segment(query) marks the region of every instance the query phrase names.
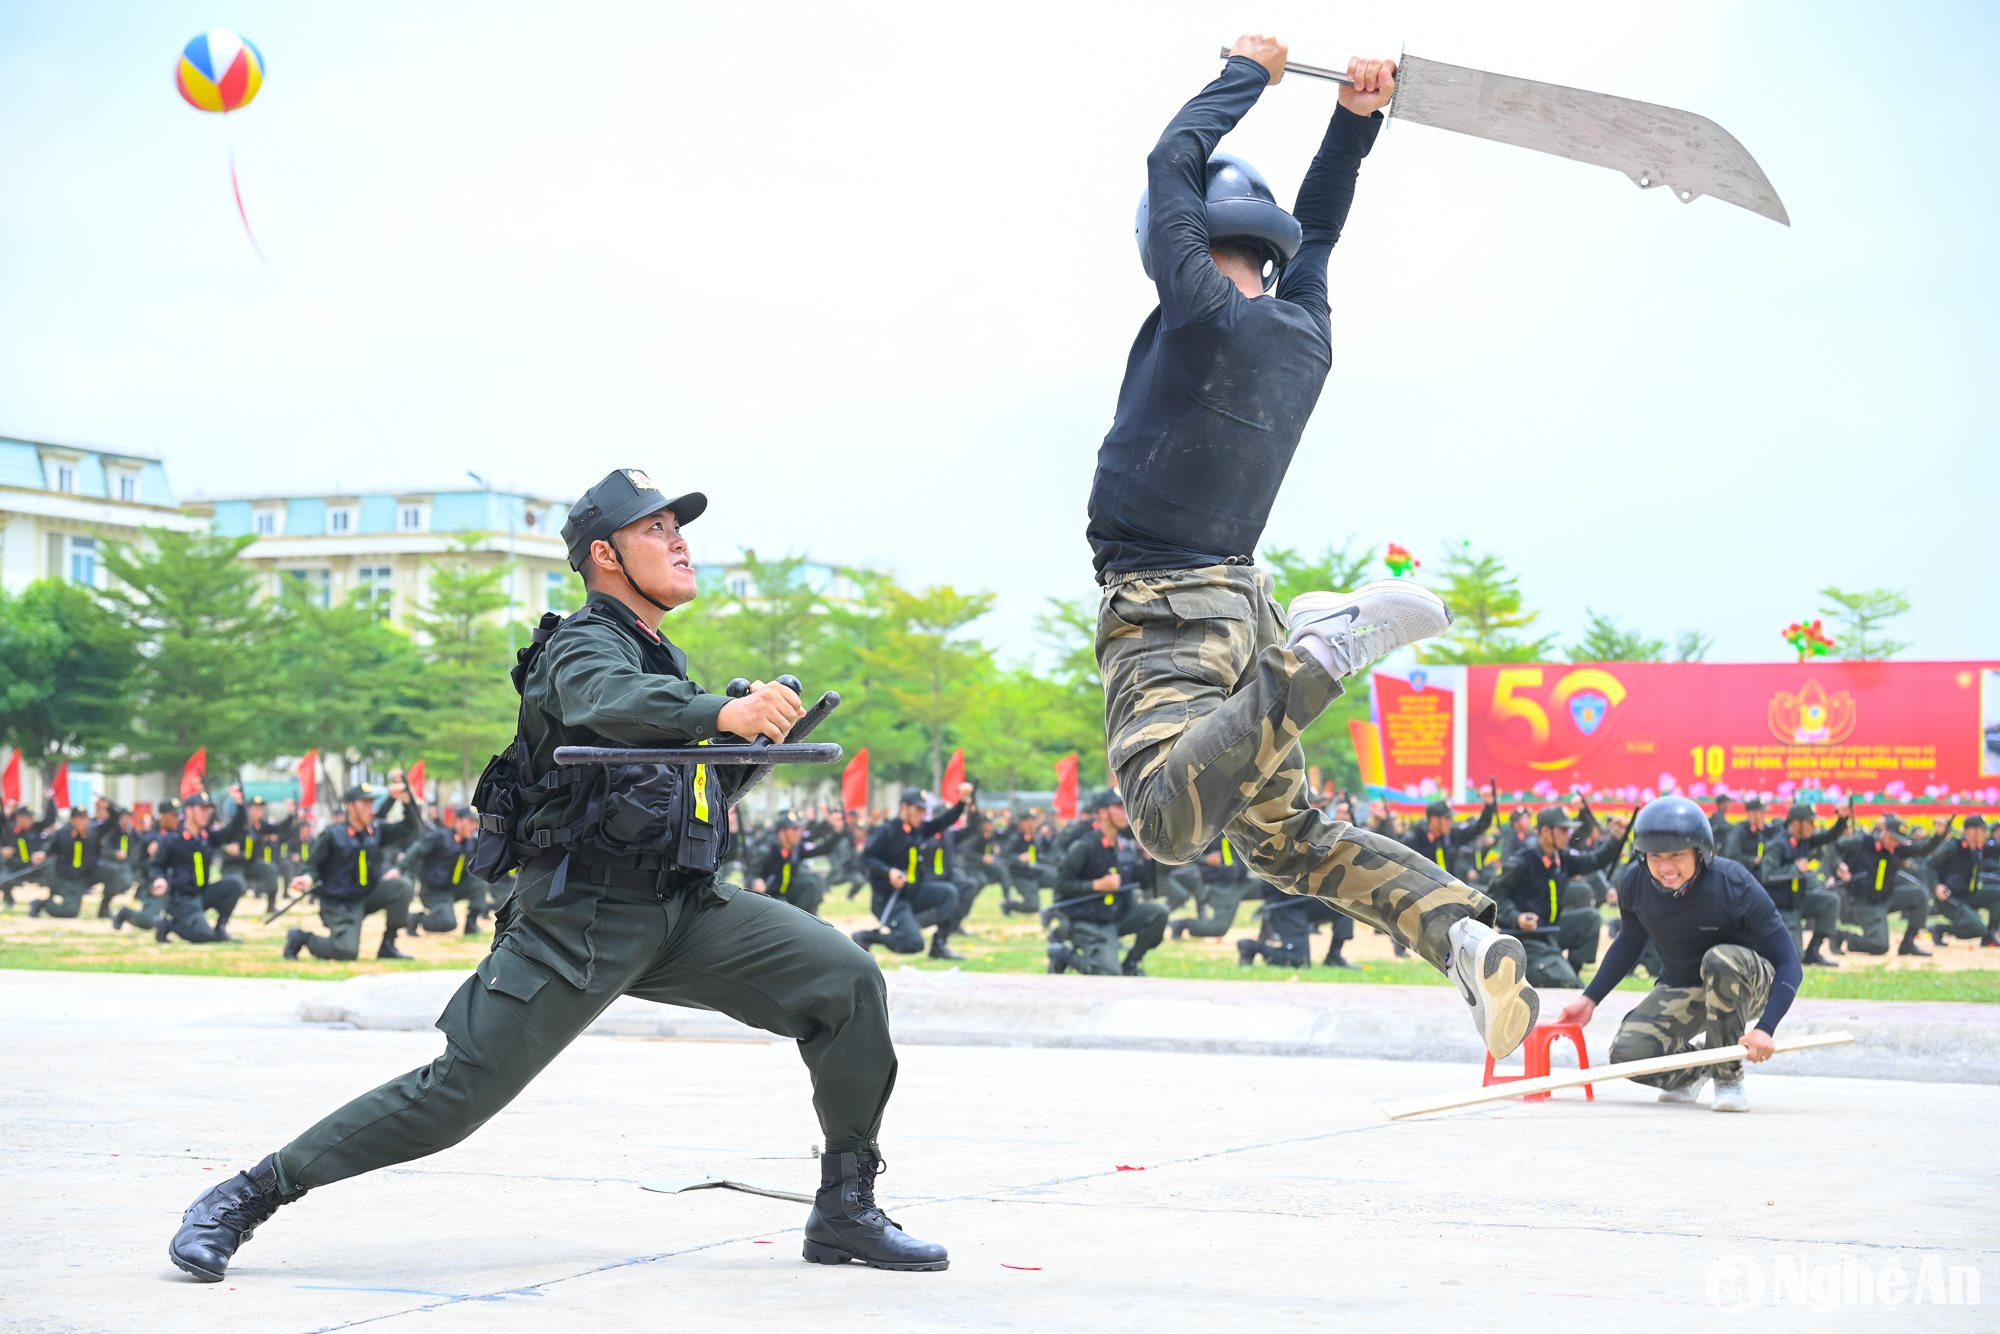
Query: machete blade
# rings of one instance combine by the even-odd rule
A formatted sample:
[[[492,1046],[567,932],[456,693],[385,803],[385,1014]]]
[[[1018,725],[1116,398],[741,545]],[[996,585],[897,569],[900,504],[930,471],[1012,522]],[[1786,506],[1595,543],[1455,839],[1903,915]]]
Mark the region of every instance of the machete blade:
[[[1788,213],[1765,174],[1741,143],[1715,122],[1690,112],[1610,95],[1491,73],[1406,55],[1399,65],[1392,117],[1617,170],[1643,188],[1667,187],[1684,203],[1706,194],[1789,226]]]

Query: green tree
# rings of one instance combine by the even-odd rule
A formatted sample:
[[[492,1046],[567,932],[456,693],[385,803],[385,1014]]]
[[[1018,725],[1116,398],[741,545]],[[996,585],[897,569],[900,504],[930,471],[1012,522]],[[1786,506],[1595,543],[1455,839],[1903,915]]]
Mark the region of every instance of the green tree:
[[[1713,647],[1713,637],[1700,631],[1688,630],[1679,633],[1676,638],[1673,651],[1674,656],[1673,660],[1679,662],[1696,662],[1704,660]]]
[[[1029,673],[1037,685],[1031,693],[1024,684],[1016,698],[1033,698],[1037,716],[1022,721],[1021,731],[1038,739],[1039,760],[1008,784],[1037,790],[1054,785],[1054,763],[1073,751],[1079,756],[1079,783],[1099,787],[1107,783],[1104,729],[1104,695],[1095,652],[1097,600],[1088,598],[1067,600],[1050,597],[1035,620],[1036,632],[1052,665],[1044,674]]]
[[[105,767],[125,772],[177,772],[196,748],[207,747],[210,774],[228,773],[244,762],[265,759],[260,711],[266,706],[266,675],[270,658],[271,610],[257,598],[257,575],[239,556],[254,539],[149,530],[150,547],[143,551],[123,543],[108,543],[105,566],[116,582],[100,598],[136,636],[142,660],[133,676],[133,712],[124,731],[124,748],[103,757]]]
[[[1609,616],[1595,612],[1586,607],[1588,627],[1583,638],[1567,650],[1571,662],[1651,662],[1660,660],[1667,648],[1666,641],[1650,638],[1637,631],[1621,627]]]
[[[399,760],[418,743],[413,724],[423,717],[426,700],[425,662],[408,635],[378,619],[376,607],[357,596],[342,604],[325,608],[299,588],[283,588],[274,609],[270,686],[264,713],[266,753],[297,755],[316,748],[324,758],[343,757],[348,764]]]
[[[1821,615],[1833,622],[1832,634],[1841,657],[1851,660],[1879,660],[1891,658],[1910,647],[1909,642],[1889,638],[1881,632],[1887,622],[1910,611],[1914,604],[1902,591],[1884,589],[1845,590],[1828,585],[1818,592],[1825,601],[1819,609]]]
[[[1446,557],[1444,564],[1445,585],[1440,591],[1453,612],[1454,622],[1445,634],[1422,645],[1417,652],[1421,661],[1435,663],[1533,662],[1548,658],[1555,640],[1553,635],[1530,638],[1524,633],[1540,615],[1524,609],[1518,583],[1498,557],[1459,550]]]
[[[405,693],[412,733],[424,758],[443,767],[454,766],[468,795],[478,766],[510,742],[518,716],[518,700],[508,675],[512,662],[508,630],[494,619],[510,605],[505,585],[513,563],[489,563],[477,558],[476,545],[483,535],[466,535],[454,551],[431,564],[428,600],[411,620],[423,664],[420,681]]]
[[[878,642],[858,652],[867,685],[857,720],[869,745],[907,773],[913,760],[934,784],[941,780],[947,740],[978,690],[993,677],[991,650],[962,631],[992,608],[992,594],[962,594],[947,585],[911,591],[889,582],[879,587],[881,632]]]
[[[1374,555],[1372,548],[1356,551],[1358,536],[1351,535],[1338,546],[1328,546],[1315,558],[1302,557],[1294,548],[1270,548],[1263,553],[1262,564],[1273,577],[1275,598],[1281,606],[1289,605],[1292,599],[1305,592],[1351,590],[1369,581],[1370,566]]]
[[[0,589],[0,742],[17,748],[48,777],[65,760],[104,757],[123,742],[132,714],[132,694],[140,662],[135,633],[83,587],[58,581],[36,581],[14,596]]]

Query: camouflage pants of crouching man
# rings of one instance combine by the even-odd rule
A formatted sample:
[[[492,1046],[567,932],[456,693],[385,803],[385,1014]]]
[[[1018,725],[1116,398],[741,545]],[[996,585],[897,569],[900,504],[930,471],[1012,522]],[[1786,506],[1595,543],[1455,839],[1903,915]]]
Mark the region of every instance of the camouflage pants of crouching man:
[[[1709,948],[1701,962],[1702,984],[1690,987],[1656,986],[1623,1020],[1612,1046],[1610,1062],[1637,1060],[1691,1050],[1697,1035],[1705,1034],[1704,1049],[1713,1050],[1736,1044],[1763,1013],[1774,976],[1773,964],[1748,947],[1730,944]],[[1638,1082],[1666,1090],[1685,1088],[1713,1075],[1719,1085],[1741,1081],[1744,1072],[1740,1061],[1721,1065],[1698,1067],[1636,1077]]]
[[[1349,916],[1384,930],[1442,971],[1450,957],[1449,926],[1468,915],[1491,925],[1497,913],[1493,902],[1394,840],[1336,821],[1309,805],[1301,733],[1341,692],[1341,686],[1315,658],[1284,647],[1286,627],[1268,575],[1248,565],[1221,565],[1172,571],[1112,574],[1102,593],[1095,650],[1105,688],[1108,753],[1136,838],[1154,860],[1174,866],[1193,862],[1225,832],[1256,874],[1282,892],[1317,896]]]

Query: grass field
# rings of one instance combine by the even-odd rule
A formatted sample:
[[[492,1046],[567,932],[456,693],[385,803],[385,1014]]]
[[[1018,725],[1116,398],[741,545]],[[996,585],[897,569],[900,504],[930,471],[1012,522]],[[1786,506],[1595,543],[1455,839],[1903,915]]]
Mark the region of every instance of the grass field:
[[[0,969],[157,973],[332,980],[368,973],[422,969],[467,969],[488,949],[489,939],[426,935],[398,942],[417,959],[385,963],[372,957],[380,933],[379,918],[371,919],[362,959],[351,963],[283,960],[280,950],[289,925],[319,926],[306,904],[268,927],[261,923],[263,901],[246,899],[229,927],[244,943],[201,947],[156,943],[150,931],[112,931],[108,922],[91,915],[69,921],[28,918],[24,907],[0,916]],[[1219,940],[1168,942],[1145,959],[1149,976],[1294,985],[1446,984],[1445,978],[1418,960],[1393,958],[1387,938],[1363,927],[1347,953],[1361,970],[1345,971],[1318,966],[1305,970],[1238,966],[1234,940],[1255,930],[1249,904],[1239,917],[1237,929]],[[2000,952],[1953,941],[1931,959],[1849,960],[1838,970],[1808,969],[1802,995],[1820,999],[1937,1000],[2000,1003]],[[1043,972],[1046,962],[1044,936],[1031,918],[1001,916],[997,889],[986,891],[967,925],[974,935],[953,942],[968,959],[957,965],[876,951],[884,966],[995,972]],[[841,892],[827,902],[824,914],[848,931],[872,924],[859,900],[848,901]],[[1645,990],[1651,980],[1630,977],[1622,989]],[[1326,936],[1315,936],[1315,956],[1323,958]]]

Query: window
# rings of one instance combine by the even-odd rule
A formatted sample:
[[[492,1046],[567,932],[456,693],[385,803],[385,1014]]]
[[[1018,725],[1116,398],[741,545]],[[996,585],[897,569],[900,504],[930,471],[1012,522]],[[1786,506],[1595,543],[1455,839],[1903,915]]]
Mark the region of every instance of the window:
[[[285,569],[280,571],[280,577],[301,593],[310,601],[323,608],[330,606],[330,596],[331,582],[329,569]]]
[[[357,571],[358,585],[357,600],[370,607],[376,619],[388,619],[391,614],[393,591],[393,566],[360,566]]]
[[[747,576],[739,576],[728,580],[728,587],[731,594],[741,599],[749,596],[749,580]]]
[[[69,465],[59,465],[56,469],[56,478],[55,491],[66,493],[73,493],[77,490],[76,481],[77,476],[75,468]]]
[[[328,510],[328,532],[334,534],[347,534],[353,532],[355,527],[355,511],[351,508],[334,508]]]
[[[425,509],[422,505],[406,505],[399,507],[399,530],[404,531],[421,531],[427,527]]]
[[[117,499],[126,502],[135,502],[138,497],[138,478],[130,473],[118,473],[117,478]]]
[[[254,534],[260,537],[275,536],[277,532],[277,512],[272,510],[261,510],[254,513],[253,518]]]
[[[70,537],[69,542],[69,578],[72,583],[94,587],[96,583],[97,561],[97,541],[92,537]]]

